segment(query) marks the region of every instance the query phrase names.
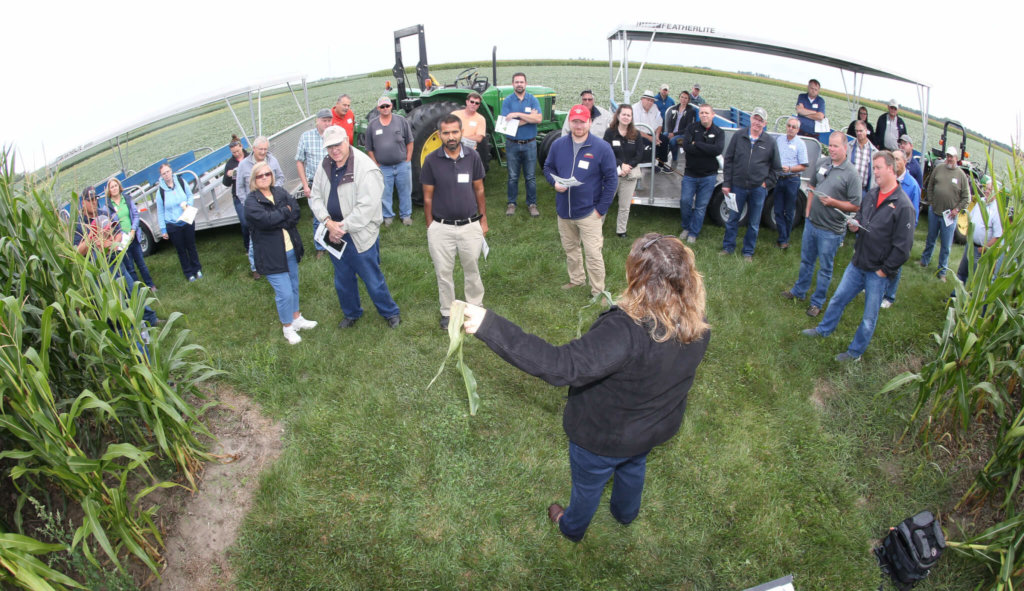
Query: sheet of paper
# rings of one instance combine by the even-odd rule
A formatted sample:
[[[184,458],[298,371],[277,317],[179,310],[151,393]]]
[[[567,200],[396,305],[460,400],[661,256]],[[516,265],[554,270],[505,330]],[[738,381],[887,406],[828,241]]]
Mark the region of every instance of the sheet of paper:
[[[568,188],[576,187],[581,185],[582,183],[573,177],[565,178],[559,177],[555,175],[552,175],[552,179],[557,183]]]
[[[499,116],[495,127],[495,131],[510,136],[515,136],[518,130],[519,124],[519,119],[508,119],[504,116]]]
[[[945,226],[949,226],[957,222],[957,215],[952,212],[952,210],[948,210],[943,211],[943,218]]]
[[[196,216],[198,212],[198,208],[191,206],[185,206],[183,212],[178,221],[186,224],[190,224],[194,223]]]
[[[489,246],[486,238],[482,238],[482,243],[481,254],[485,261],[489,254]]]
[[[736,201],[735,195],[731,193],[726,193],[724,196],[725,203],[729,209],[735,212],[739,212],[739,210]]]
[[[322,246],[332,256],[340,260],[347,245],[347,243],[342,241],[339,246],[328,241],[328,232],[326,223],[321,223],[317,228],[317,230],[314,235],[314,241]]]

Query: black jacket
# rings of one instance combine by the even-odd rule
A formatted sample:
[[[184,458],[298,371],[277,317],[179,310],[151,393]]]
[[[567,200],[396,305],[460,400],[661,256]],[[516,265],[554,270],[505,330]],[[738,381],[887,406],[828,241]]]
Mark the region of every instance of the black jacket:
[[[884,139],[887,127],[888,113],[886,112],[880,116],[875,127],[875,131],[873,136],[869,136],[873,144],[879,149],[886,149],[884,145]],[[906,129],[906,125],[902,117],[897,116],[897,123],[898,131],[897,138],[907,133]]]
[[[501,357],[513,365],[556,386],[569,385],[568,398],[563,417],[563,427],[570,441],[595,454],[616,457],[629,457],[645,453],[670,439],[679,430],[697,367],[703,358],[710,339],[710,331],[699,340],[685,345],[673,340],[659,344],[651,338],[646,328],[636,323],[620,309],[613,307],[600,316],[585,335],[562,346],[554,346],[540,338],[523,332],[521,328],[489,310],[476,335]]]
[[[231,155],[225,163],[224,174],[222,180],[223,185],[231,188],[232,196],[235,196],[235,190],[236,178],[229,176],[228,173],[232,170],[236,169],[241,162],[237,160]],[[243,149],[244,158],[250,154]]]
[[[857,220],[868,231],[858,230],[854,255],[851,263],[863,271],[873,272],[881,269],[888,277],[892,277],[909,258],[913,246],[916,218],[914,206],[898,184],[895,191],[882,202],[881,206],[876,208],[880,189],[876,185],[864,194]]]
[[[288,272],[284,237],[281,229],[287,230],[291,240],[297,262],[302,260],[303,247],[297,226],[300,216],[299,206],[296,200],[281,187],[273,186],[271,190],[274,197],[274,204],[258,190],[251,191],[247,196],[245,204],[245,218],[250,230],[255,265],[258,272],[263,275],[268,275]]]
[[[662,131],[666,136],[672,133],[676,126],[676,120],[679,115],[679,105],[677,104],[666,110],[664,127]],[[697,120],[694,109],[689,106],[687,106],[683,114],[683,119],[679,125],[679,131],[677,135],[681,136],[685,134],[687,129]]]
[[[699,120],[691,124],[684,135],[682,146],[686,155],[685,170],[685,176],[700,178],[718,174],[719,164],[717,157],[723,153],[725,146],[725,133],[713,123],[709,128],[705,128]]]
[[[773,189],[782,164],[775,139],[765,129],[754,143],[750,142],[750,128],[741,128],[736,132],[724,154],[724,171],[722,187],[751,189],[761,186],[763,182],[768,190]]]
[[[624,163],[636,168],[643,158],[644,146],[638,132],[634,140],[628,140],[621,136],[617,128],[610,127],[605,131],[603,139],[610,144],[615,155],[616,165],[620,166]],[[618,146],[614,145],[616,141],[620,142]]]

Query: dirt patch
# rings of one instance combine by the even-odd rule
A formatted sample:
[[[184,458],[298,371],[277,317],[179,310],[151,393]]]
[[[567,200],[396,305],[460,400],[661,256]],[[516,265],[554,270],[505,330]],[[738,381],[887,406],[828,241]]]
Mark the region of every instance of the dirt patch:
[[[809,398],[811,403],[820,411],[824,411],[829,400],[834,396],[835,392],[834,388],[829,380],[823,378],[819,378],[815,382],[813,390]]]
[[[178,488],[162,502],[159,514],[165,527],[165,567],[160,580],[149,580],[144,589],[156,591],[215,591],[231,589],[232,574],[226,553],[234,541],[242,521],[252,504],[252,498],[260,472],[281,454],[283,427],[263,415],[258,405],[248,397],[223,386],[215,386],[207,395],[221,404],[207,415],[207,426],[216,439],[211,445],[211,452],[225,458],[224,462],[207,464],[197,494],[189,495]]]

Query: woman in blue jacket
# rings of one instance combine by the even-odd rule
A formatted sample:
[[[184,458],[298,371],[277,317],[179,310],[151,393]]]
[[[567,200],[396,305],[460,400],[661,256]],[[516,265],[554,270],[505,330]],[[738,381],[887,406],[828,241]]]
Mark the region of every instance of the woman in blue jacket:
[[[163,239],[170,239],[175,246],[183,273],[190,283],[203,276],[201,266],[196,248],[194,220],[188,224],[179,220],[187,207],[193,205],[194,197],[191,191],[186,185],[180,175],[175,176],[169,164],[165,163],[160,166],[160,179],[156,197],[159,225]]]
[[[138,235],[140,220],[139,212],[133,200],[124,196],[122,183],[117,178],[113,178],[108,181],[106,188],[106,194],[108,201],[108,208],[116,212],[122,225],[122,231],[128,231],[128,242],[123,263],[129,275],[133,281],[138,282],[140,278],[155,294],[156,288],[145,262]]]

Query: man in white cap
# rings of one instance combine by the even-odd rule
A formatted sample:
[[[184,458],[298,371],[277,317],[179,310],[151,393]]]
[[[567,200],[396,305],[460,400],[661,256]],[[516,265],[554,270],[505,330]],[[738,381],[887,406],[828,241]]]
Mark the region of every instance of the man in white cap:
[[[735,248],[740,216],[745,206],[748,210],[747,227],[743,244],[742,254],[745,262],[752,262],[761,218],[761,214],[767,191],[773,187],[781,170],[781,163],[777,143],[764,129],[768,116],[765,109],[756,106],[751,115],[749,128],[742,128],[733,137],[724,154],[724,170],[722,192],[727,195],[731,192],[735,197],[738,211],[731,211],[727,221],[721,255],[732,254]]]
[[[327,227],[327,241],[338,249],[343,249],[341,257],[329,256],[334,268],[334,283],[343,317],[337,328],[344,329],[352,328],[363,314],[358,287],[357,277],[361,279],[378,312],[387,321],[389,328],[397,328],[401,322],[399,308],[392,298],[380,266],[379,233],[382,216],[380,201],[384,183],[382,172],[367,155],[350,147],[346,130],[338,126],[329,126],[324,133],[324,144],[328,154],[316,171],[311,188],[309,207],[314,217]]]
[[[955,147],[950,145],[946,150],[944,164],[934,167],[927,183],[926,194],[929,202],[928,231],[925,248],[919,263],[923,268],[928,266],[934,249],[936,238],[941,237],[937,276],[944,283],[958,212],[968,206],[970,197],[969,180],[966,174],[958,165],[959,150]],[[947,224],[947,219],[953,222]]]
[[[874,145],[879,149],[887,149],[891,151],[899,148],[898,141],[900,137],[907,133],[906,125],[902,117],[898,116],[898,103],[895,99],[891,99],[888,104],[887,113],[880,116],[875,127],[875,134],[873,140]]]
[[[310,193],[310,185],[316,170],[326,156],[326,151],[324,147],[322,138],[324,130],[331,125],[332,117],[330,109],[321,109],[318,113],[315,122],[315,128],[304,132],[300,137],[296,154],[296,168],[303,187],[303,195],[308,198]],[[316,258],[320,259],[323,255],[324,249],[319,243],[314,242],[316,253]],[[314,235],[320,223],[314,216],[313,221]]]
[[[568,117],[571,127],[571,135],[560,137],[552,143],[544,167],[544,175],[556,191],[556,209],[562,245],[566,253],[569,282],[561,287],[567,290],[584,285],[589,274],[592,296],[605,292],[605,270],[602,251],[603,245],[602,225],[619,183],[615,156],[610,143],[590,133],[590,109],[579,103],[571,108]],[[554,178],[578,180],[578,185],[567,187]],[[581,241],[586,257],[586,275],[580,246]]]
[[[650,150],[657,146],[659,155],[658,169],[667,171],[660,156],[661,148],[661,141],[660,137],[663,120],[662,116],[655,103],[655,94],[649,90],[645,90],[642,95],[640,101],[632,105],[635,125],[645,143],[645,155],[644,162],[650,162]]]
[[[392,208],[393,196],[393,189],[397,188],[399,203],[399,215],[404,225],[411,226],[412,204],[411,196],[412,188],[411,162],[414,142],[411,126],[405,118],[399,115],[393,114],[393,105],[390,98],[383,96],[377,102],[378,117],[370,120],[366,133],[366,153],[375,164],[379,166],[384,178],[384,185],[382,193],[382,208],[385,226],[390,226],[395,215]]]

